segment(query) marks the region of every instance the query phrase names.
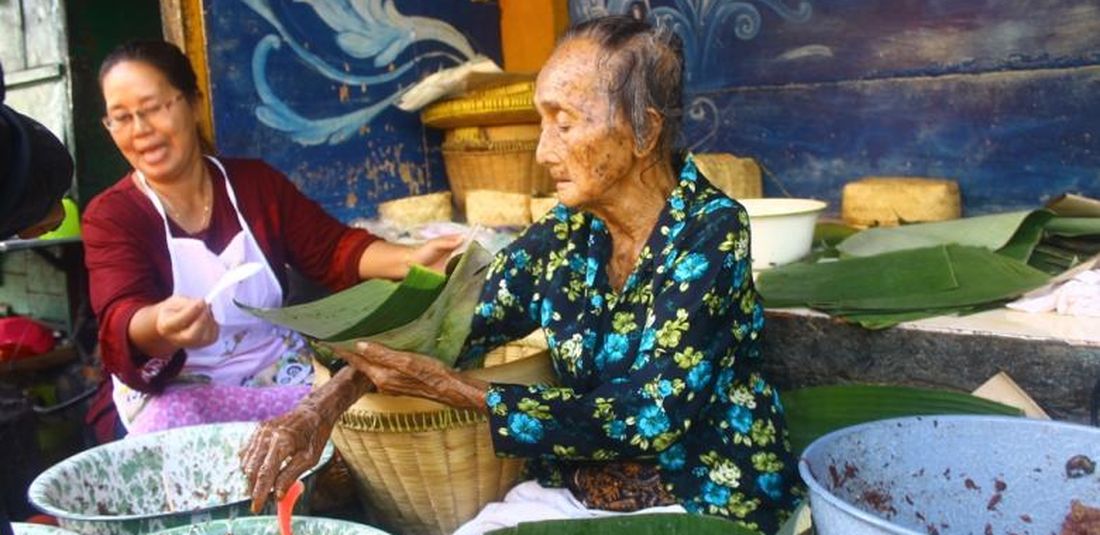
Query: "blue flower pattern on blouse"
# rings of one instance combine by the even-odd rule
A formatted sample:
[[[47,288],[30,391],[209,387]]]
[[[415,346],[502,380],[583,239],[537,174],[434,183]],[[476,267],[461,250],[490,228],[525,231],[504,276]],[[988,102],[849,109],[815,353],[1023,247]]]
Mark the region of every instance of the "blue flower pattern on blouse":
[[[748,218],[743,208],[700,176],[689,156],[680,178],[626,282],[618,291],[611,286],[606,270],[613,246],[605,224],[594,216],[558,205],[498,255],[491,266],[464,355],[472,361],[489,349],[541,328],[548,338],[558,386],[492,384],[486,398],[496,454],[528,458],[527,471],[545,485],[560,486],[572,463],[620,459],[657,463],[663,484],[689,512],[723,516],[765,533],[773,533],[795,504],[795,476],[777,391],[760,375],[760,348],[763,313],[750,273]]]

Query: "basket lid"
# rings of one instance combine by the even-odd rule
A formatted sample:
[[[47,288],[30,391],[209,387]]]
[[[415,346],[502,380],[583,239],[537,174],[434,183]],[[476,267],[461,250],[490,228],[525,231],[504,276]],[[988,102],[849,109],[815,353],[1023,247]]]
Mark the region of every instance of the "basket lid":
[[[488,125],[538,123],[539,117],[533,103],[535,81],[521,81],[486,89],[471,92],[461,97],[438,102],[425,108],[421,115],[422,122],[427,126],[437,128],[450,128]]]

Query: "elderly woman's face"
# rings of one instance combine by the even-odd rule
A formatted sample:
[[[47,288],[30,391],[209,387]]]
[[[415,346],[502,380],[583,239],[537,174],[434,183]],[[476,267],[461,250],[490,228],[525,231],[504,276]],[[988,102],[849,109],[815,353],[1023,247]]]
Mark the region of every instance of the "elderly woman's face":
[[[633,136],[628,122],[612,112],[606,81],[597,65],[600,51],[597,44],[588,39],[578,39],[563,44],[551,57],[539,75],[535,93],[535,105],[541,117],[541,133],[536,156],[539,163],[547,167],[554,180],[558,199],[566,206],[583,209],[597,207],[613,197],[617,185],[630,176],[638,163],[634,150]]]

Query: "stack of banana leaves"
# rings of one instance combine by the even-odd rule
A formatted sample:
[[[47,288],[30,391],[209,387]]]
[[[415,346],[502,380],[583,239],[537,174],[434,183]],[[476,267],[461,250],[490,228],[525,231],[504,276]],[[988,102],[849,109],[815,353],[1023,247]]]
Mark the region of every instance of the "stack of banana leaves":
[[[872,329],[892,326],[905,321],[940,315],[971,313],[998,306],[1049,282],[1052,277],[1100,253],[1100,201],[1069,194],[1041,209],[982,216],[942,222],[869,229],[848,236],[834,244],[819,244],[832,254],[816,254],[808,261],[761,272],[756,284],[768,308],[811,307]]]
[[[366,340],[379,343],[394,349],[425,354],[453,366],[469,333],[472,318],[492,255],[474,241],[464,253],[453,261],[446,275],[414,265],[408,276],[400,283],[383,280],[370,280],[317,301],[288,307],[262,309],[236,304],[256,316],[303,334],[310,338],[322,363],[334,370],[342,364],[333,354],[332,349],[354,350],[355,343]]]

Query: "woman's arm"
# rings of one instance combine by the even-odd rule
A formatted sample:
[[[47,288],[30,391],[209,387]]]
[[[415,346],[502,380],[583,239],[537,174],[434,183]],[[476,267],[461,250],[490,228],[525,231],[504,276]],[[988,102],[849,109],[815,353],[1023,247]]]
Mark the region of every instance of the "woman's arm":
[[[286,248],[288,262],[309,278],[323,283],[332,290],[342,289],[364,279],[380,278],[399,280],[405,278],[412,263],[442,271],[452,251],[461,244],[461,237],[451,236],[430,240],[421,246],[410,246],[388,243],[362,229],[348,227],[327,213],[315,202],[304,195],[282,174],[266,164],[259,163],[254,171],[261,182],[269,186],[271,193],[261,191],[260,195],[274,194],[275,208],[261,207],[265,215],[279,220],[271,227],[282,231],[273,240],[281,241]]]
[[[399,280],[406,277],[410,268],[413,264],[424,266],[439,272],[445,272],[446,265],[453,251],[462,244],[463,238],[460,234],[433,239],[418,246],[399,245],[380,240],[373,241],[363,252],[358,261],[358,272],[361,279],[381,278]]]
[[[204,329],[193,329],[194,337],[169,341],[157,333],[156,327],[159,305],[171,299],[171,281],[164,282],[165,272],[170,273],[163,237],[163,229],[154,212],[146,213],[129,196],[132,192],[118,186],[106,191],[91,202],[83,217],[82,230],[91,301],[99,326],[100,351],[106,370],[134,389],[145,392],[156,392],[177,374],[184,361],[183,353],[178,350],[188,344],[202,343],[210,333]],[[182,311],[185,317],[175,318],[173,325],[191,325],[196,311]]]

